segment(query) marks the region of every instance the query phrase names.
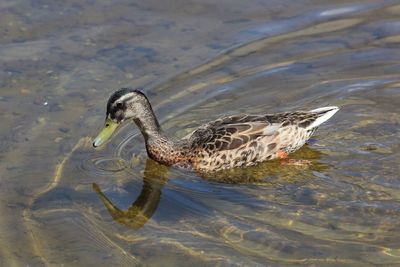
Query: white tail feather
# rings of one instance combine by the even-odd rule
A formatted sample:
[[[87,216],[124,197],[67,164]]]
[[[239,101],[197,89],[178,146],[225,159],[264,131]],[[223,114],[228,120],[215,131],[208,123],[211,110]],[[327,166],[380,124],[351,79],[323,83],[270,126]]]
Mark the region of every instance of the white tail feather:
[[[324,107],[315,109],[310,111],[310,112],[315,113],[321,113],[321,116],[319,117],[312,123],[307,127],[307,129],[311,129],[316,127],[323,123],[333,116],[339,109],[339,107],[334,106],[330,106],[328,107]]]

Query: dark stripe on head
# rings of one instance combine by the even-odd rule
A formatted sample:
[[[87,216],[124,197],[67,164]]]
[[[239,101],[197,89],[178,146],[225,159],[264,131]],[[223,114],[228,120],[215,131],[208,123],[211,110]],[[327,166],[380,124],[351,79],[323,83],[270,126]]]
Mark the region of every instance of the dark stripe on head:
[[[144,96],[146,99],[146,97],[143,93],[138,90],[130,88],[121,88],[113,93],[110,97],[107,104],[107,115],[108,113],[109,115],[112,104],[124,95],[128,93],[134,92]]]

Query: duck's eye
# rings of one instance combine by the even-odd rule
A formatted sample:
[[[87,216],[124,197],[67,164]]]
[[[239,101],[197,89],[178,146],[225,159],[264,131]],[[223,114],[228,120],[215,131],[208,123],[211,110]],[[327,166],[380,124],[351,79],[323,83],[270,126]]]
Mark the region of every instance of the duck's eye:
[[[109,124],[108,123],[104,126],[109,127]]]
[[[116,108],[121,109],[122,109],[123,105],[121,102],[116,104]]]

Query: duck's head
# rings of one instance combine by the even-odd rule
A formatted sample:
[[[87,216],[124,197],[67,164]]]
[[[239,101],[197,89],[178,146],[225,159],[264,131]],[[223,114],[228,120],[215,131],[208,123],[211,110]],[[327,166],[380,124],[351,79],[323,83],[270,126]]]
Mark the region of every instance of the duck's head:
[[[105,143],[122,123],[130,119],[137,120],[144,118],[152,114],[152,110],[148,100],[146,96],[141,92],[137,90],[128,88],[122,88],[113,93],[110,97],[107,104],[107,109],[105,122],[103,128],[96,138],[94,139],[93,146],[97,147]]]

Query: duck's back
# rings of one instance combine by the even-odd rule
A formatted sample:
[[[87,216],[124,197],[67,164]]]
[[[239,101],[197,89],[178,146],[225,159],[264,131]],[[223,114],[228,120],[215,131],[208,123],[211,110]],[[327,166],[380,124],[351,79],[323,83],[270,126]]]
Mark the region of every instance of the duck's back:
[[[309,111],[303,111],[284,113],[269,115],[239,115],[224,117],[203,125],[193,132],[189,139],[190,148],[192,155],[192,164],[194,169],[205,171],[215,171],[229,168],[254,165],[256,163],[277,158],[279,150],[290,153],[295,151],[304,145],[307,140],[313,133],[320,124],[330,118],[339,109],[336,107],[328,107]]]

